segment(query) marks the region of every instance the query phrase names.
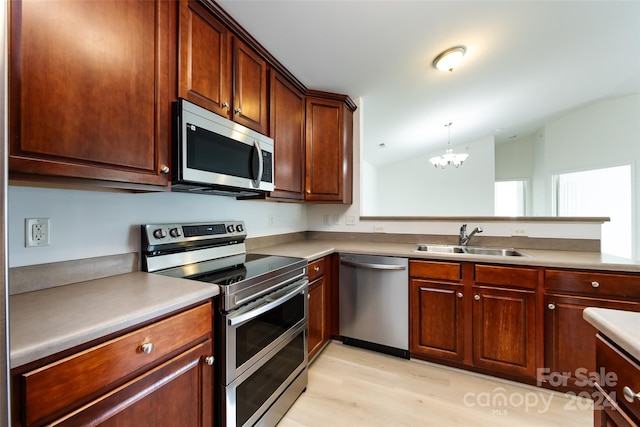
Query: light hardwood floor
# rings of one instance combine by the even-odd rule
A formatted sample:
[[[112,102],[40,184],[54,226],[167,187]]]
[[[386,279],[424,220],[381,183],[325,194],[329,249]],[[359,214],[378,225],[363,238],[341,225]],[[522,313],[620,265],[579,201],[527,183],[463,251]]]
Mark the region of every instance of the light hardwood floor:
[[[571,397],[539,388],[415,360],[405,360],[349,346],[332,341],[309,367],[309,381],[307,389],[280,422],[278,427],[351,426],[444,426],[577,427],[592,426],[592,405],[589,399]]]

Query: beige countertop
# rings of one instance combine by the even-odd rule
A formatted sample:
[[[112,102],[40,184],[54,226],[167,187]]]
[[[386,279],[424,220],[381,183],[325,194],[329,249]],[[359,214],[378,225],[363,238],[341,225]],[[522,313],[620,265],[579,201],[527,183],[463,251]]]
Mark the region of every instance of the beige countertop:
[[[305,257],[310,261],[337,252],[341,252],[402,257],[422,259],[468,261],[530,266],[603,270],[640,273],[640,261],[636,261],[595,252],[564,251],[516,249],[528,257],[503,257],[483,255],[435,253],[416,253],[411,250],[417,245],[406,243],[390,243],[357,241],[319,240],[301,240],[295,242],[260,248],[251,252],[277,255]]]
[[[19,366],[127,328],[210,298],[219,293],[219,287],[208,284],[141,272],[134,272],[95,280],[9,296],[10,354],[10,368]]]
[[[620,310],[607,309],[590,307],[585,309],[583,312],[584,319],[594,326],[600,332],[614,342],[637,360],[640,360],[640,313]]]

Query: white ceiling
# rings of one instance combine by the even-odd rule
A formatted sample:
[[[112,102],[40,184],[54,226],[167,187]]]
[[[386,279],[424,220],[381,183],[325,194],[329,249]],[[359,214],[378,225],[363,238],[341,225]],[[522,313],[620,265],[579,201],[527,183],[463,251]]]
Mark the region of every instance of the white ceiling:
[[[450,1],[264,0],[219,0],[219,4],[308,88],[343,93],[362,100],[363,157],[375,166],[445,148],[447,141],[446,123],[452,122],[451,139],[453,144],[467,144],[484,137],[506,138],[529,135],[553,118],[577,107],[608,97],[640,92],[640,1]],[[453,73],[441,72],[432,67],[432,61],[442,50],[459,45],[465,45],[467,52],[461,65]]]

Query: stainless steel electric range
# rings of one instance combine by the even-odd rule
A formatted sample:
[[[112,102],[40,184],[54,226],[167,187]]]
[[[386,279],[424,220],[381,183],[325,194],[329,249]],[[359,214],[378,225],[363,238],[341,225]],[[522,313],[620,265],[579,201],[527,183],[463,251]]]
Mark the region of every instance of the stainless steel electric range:
[[[179,224],[142,224],[142,262],[144,271],[219,285],[221,291],[216,307],[214,331],[218,401],[216,407],[220,426],[274,426],[305,389],[307,382],[307,351],[308,293],[307,260],[299,258],[246,253],[245,239],[247,235],[243,221],[214,222]]]

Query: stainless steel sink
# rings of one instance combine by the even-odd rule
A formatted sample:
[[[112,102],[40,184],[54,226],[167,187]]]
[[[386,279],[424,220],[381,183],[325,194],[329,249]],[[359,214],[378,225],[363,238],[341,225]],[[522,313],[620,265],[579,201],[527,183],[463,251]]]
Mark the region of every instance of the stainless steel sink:
[[[513,248],[504,248],[482,247],[446,245],[419,244],[411,251],[416,252],[439,253],[463,254],[484,255],[506,257],[527,257],[528,255],[522,253]]]

